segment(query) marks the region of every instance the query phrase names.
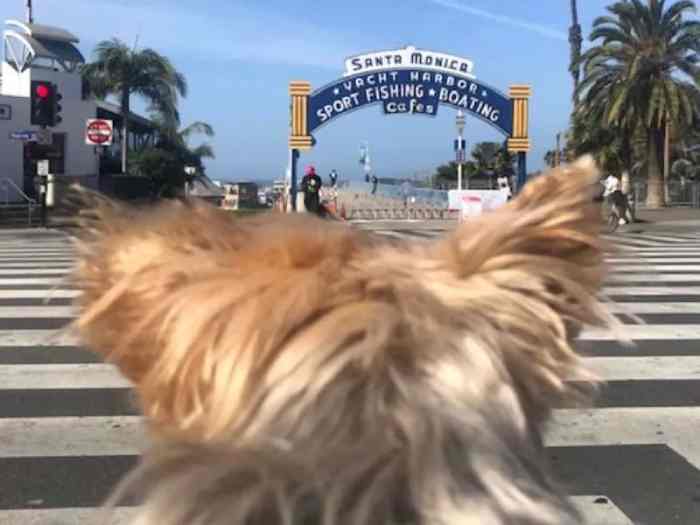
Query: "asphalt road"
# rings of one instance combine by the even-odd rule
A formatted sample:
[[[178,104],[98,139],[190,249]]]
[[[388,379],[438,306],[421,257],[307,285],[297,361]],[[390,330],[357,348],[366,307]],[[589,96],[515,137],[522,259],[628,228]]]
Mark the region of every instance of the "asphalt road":
[[[604,290],[637,348],[621,347],[611,335],[587,329],[578,344],[593,368],[608,381],[593,409],[559,408],[547,437],[551,466],[594,524],[698,524],[700,513],[700,266],[700,235],[691,229],[654,231],[647,229],[640,233],[619,232],[613,239],[627,249],[611,260],[615,272]],[[64,284],[51,291],[72,264],[72,252],[66,237],[58,231],[0,231],[0,525],[86,524],[115,484],[135,462],[146,440],[128,382],[59,331],[74,317],[71,301],[77,292]],[[356,224],[391,237],[430,240],[444,234],[445,226],[432,223],[409,224]],[[646,324],[635,324],[631,315],[638,315]],[[129,509],[120,509],[120,519],[128,516]]]

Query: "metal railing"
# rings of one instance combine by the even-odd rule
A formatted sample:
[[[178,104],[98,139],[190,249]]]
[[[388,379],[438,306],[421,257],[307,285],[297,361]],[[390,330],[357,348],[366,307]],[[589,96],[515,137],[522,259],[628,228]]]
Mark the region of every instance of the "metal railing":
[[[344,181],[337,187],[337,208],[343,210],[348,219],[444,219],[455,218],[448,208],[448,191],[396,185],[378,184],[355,182]]]
[[[4,191],[4,203],[0,204],[0,206],[6,209],[17,208],[17,204],[11,204],[9,197],[11,187],[18,194],[19,194],[26,203],[26,205],[18,205],[23,207],[26,206],[27,212],[28,225],[31,227],[33,211],[37,204],[36,200],[28,196],[12,179],[6,177],[1,179],[0,180],[0,186]]]
[[[676,180],[667,182],[667,197],[666,206],[700,208],[700,183],[688,181],[681,181]],[[631,202],[634,208],[644,208],[647,196],[647,182],[633,182],[630,189],[629,196]]]

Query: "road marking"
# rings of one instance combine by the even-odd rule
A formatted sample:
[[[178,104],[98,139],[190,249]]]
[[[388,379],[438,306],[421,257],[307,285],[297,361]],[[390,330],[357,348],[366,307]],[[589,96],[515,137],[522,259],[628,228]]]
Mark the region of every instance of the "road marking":
[[[670,264],[666,265],[662,264],[641,264],[637,265],[623,264],[616,264],[612,267],[613,273],[635,272],[639,272],[640,270],[652,272],[700,272],[700,264],[696,265],[676,265]],[[0,273],[2,272],[2,268],[0,266]],[[639,273],[634,275],[640,275]]]
[[[0,449],[0,458],[18,457],[54,457],[139,455],[148,445],[148,440],[146,427],[142,416],[118,416],[116,417],[68,417],[24,418],[0,418],[0,434],[2,438],[2,445]]]
[[[700,380],[700,356],[651,356],[647,357],[601,357],[585,358],[584,361],[587,367],[604,381],[634,381],[657,380]],[[634,355],[634,350],[630,349],[630,354]]]
[[[42,364],[20,365],[0,365],[0,390],[32,390],[55,389],[96,389],[131,388],[132,384],[123,376],[113,364],[92,364]]]
[[[609,311],[613,313],[632,314],[700,314],[700,302],[673,302],[645,303],[641,302],[639,303],[611,302],[606,304]]]
[[[635,525],[615,504],[609,497],[602,495],[594,496],[575,496],[570,498],[572,502],[581,513],[585,520],[584,525]],[[597,503],[601,498],[605,498],[606,503]]]
[[[0,299],[46,299],[50,304],[50,299],[54,298],[57,299],[76,298],[82,293],[78,290],[55,289],[39,290],[25,290],[19,289],[17,290],[0,290]]]
[[[70,334],[65,330],[0,330],[0,346],[28,347],[37,346],[80,346],[77,336]]]
[[[680,325],[638,324],[623,324],[617,330],[621,337],[625,337],[632,340],[667,340],[690,339],[700,339],[700,324]],[[606,329],[586,327],[579,336],[581,340],[595,341],[616,340],[616,334]]]
[[[137,509],[133,507],[122,507],[116,509],[106,515],[104,510],[97,508],[76,508],[8,510],[0,511],[0,524],[7,525],[130,525],[136,517]],[[111,518],[107,521],[106,517]]]
[[[614,273],[609,276],[608,280],[612,282],[633,282],[650,281],[662,283],[685,282],[696,282],[700,283],[700,273],[669,274],[659,273]]]
[[[686,295],[700,295],[700,286],[684,286],[680,287],[676,286],[616,286],[614,287],[603,287],[602,293],[608,296],[612,295],[617,296],[634,296],[657,295],[669,295],[669,296],[681,294]]]
[[[680,454],[696,468],[700,468],[700,407],[658,407],[650,408],[635,407],[631,408],[569,409],[555,410],[545,438],[545,446],[598,446],[654,444],[667,445]]]
[[[0,285],[5,286],[24,286],[39,285],[54,286],[64,284],[68,284],[67,274],[65,277],[55,277],[49,278],[49,277],[5,278],[0,278]]]
[[[77,316],[77,309],[73,306],[20,306],[16,307],[12,306],[0,306],[0,319],[9,319],[48,318],[71,318]]]

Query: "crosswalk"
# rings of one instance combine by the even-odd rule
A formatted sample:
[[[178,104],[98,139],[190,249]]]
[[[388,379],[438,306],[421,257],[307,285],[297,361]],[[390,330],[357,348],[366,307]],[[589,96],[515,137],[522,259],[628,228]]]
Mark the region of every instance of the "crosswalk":
[[[585,329],[578,344],[592,368],[607,381],[594,409],[560,408],[546,437],[552,466],[593,525],[697,523],[700,512],[700,321],[700,233],[652,233],[646,234],[616,234],[611,238],[622,250],[609,257],[614,273],[604,289],[612,310],[624,323],[624,334],[637,343],[635,348],[622,347],[611,333]],[[78,342],[62,331],[75,315],[71,303],[77,292],[64,280],[74,260],[69,239],[58,231],[0,231],[0,525],[79,525],[104,522],[97,510],[114,485],[134,465],[146,441],[141,418],[135,409],[129,383],[112,368],[78,346]],[[410,230],[375,230],[377,234],[410,239],[433,239],[444,233],[439,230],[414,229]],[[122,508],[110,515],[113,525],[127,524],[132,509]]]

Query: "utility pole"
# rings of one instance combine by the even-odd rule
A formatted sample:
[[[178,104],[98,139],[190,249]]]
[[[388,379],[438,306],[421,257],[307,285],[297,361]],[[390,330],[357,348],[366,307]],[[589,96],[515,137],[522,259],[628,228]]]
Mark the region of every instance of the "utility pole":
[[[27,17],[27,21],[30,25],[34,23],[33,15],[32,0],[26,0]]]

